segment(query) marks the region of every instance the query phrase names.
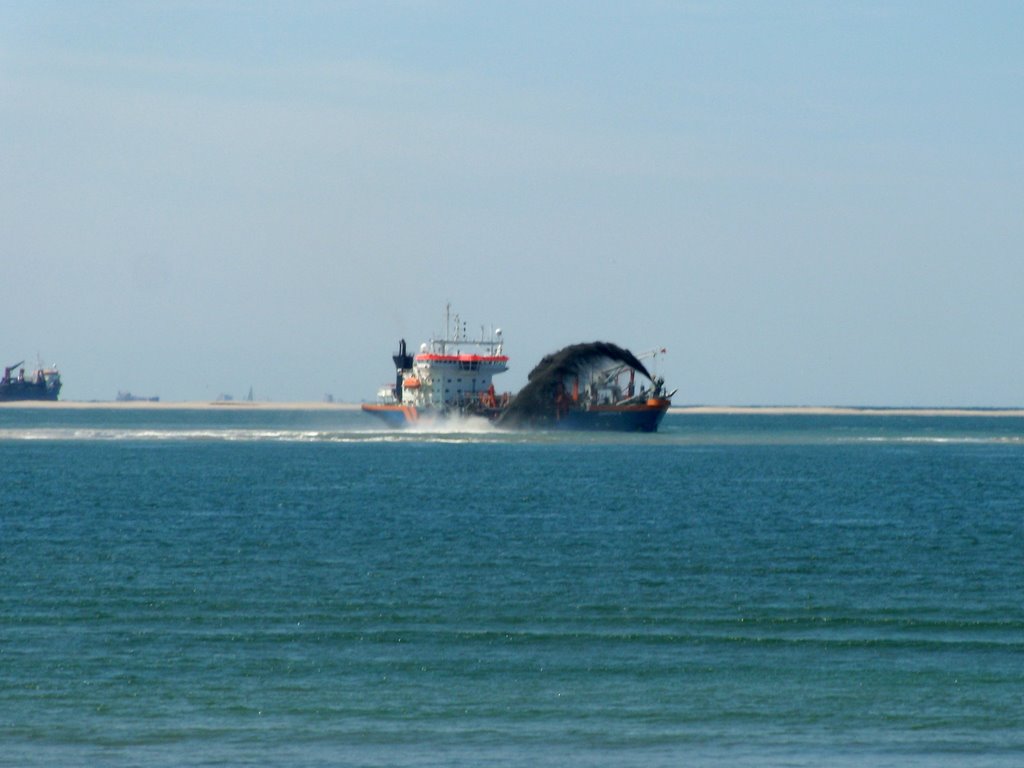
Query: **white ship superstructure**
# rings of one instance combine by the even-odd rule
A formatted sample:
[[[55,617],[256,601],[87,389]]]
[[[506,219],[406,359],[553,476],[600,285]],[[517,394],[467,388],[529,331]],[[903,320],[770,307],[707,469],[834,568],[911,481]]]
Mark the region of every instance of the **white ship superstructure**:
[[[508,358],[504,353],[504,343],[501,329],[481,329],[478,337],[472,337],[459,316],[446,307],[444,333],[438,338],[433,338],[421,345],[418,354],[408,355],[404,340],[400,341],[398,354],[392,356],[396,366],[395,384],[378,392],[378,402],[374,405],[363,405],[364,409],[395,423],[414,422],[427,415],[480,415],[493,418],[508,401],[508,395],[496,395],[492,377],[508,370]]]

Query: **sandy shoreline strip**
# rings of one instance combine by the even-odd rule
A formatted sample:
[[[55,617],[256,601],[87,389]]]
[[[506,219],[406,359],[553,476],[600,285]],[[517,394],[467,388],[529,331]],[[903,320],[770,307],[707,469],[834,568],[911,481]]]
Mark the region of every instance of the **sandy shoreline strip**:
[[[928,407],[826,406],[740,406],[686,405],[670,407],[670,414],[687,415],[768,415],[791,416],[799,415],[820,416],[952,416],[988,417],[1024,417],[1024,408],[977,408],[967,407],[945,408]],[[358,403],[219,401],[156,402],[144,401],[59,401],[55,402],[20,401],[0,403],[0,408],[9,409],[90,410],[182,410],[263,411],[358,411],[362,406]]]
[[[936,407],[818,406],[672,406],[669,412],[681,414],[734,415],[786,415],[879,416],[951,416],[974,417],[1024,417],[1024,408]]]
[[[189,410],[252,411],[256,410],[273,411],[358,411],[362,407],[357,403],[297,402],[222,401],[181,401],[177,402],[165,401],[62,401],[52,402],[32,401],[0,402],[0,408],[23,409],[82,410]]]

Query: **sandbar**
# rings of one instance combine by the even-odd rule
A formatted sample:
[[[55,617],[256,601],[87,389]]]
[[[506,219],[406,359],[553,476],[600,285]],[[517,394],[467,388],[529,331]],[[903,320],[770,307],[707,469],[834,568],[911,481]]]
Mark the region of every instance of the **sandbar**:
[[[68,410],[110,409],[119,410],[232,410],[305,411],[348,411],[359,410],[361,406],[357,403],[245,401],[148,401],[144,400],[126,401],[83,401],[61,400],[59,401],[24,401],[0,402],[0,408],[8,408]]]
[[[679,405],[670,407],[669,413],[681,415],[855,416],[946,416],[969,417],[1024,417],[1024,408],[956,407],[911,407],[774,405],[766,406],[698,405]],[[57,402],[37,401],[0,402],[0,409],[50,409],[185,410],[346,411],[359,411],[361,403],[311,401],[307,402],[269,401],[84,401],[62,400]]]
[[[868,406],[726,406],[693,405],[670,407],[669,413],[699,415],[762,415],[857,416],[947,416],[970,417],[1024,417],[1024,408],[943,407],[890,407]]]

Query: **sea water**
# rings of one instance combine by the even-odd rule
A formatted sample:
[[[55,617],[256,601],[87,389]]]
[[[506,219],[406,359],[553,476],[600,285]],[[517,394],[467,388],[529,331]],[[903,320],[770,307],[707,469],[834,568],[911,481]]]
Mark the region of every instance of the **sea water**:
[[[442,431],[387,432],[362,413],[226,408],[212,411],[0,409],[0,765],[564,766],[1018,766],[1024,764],[1024,420],[1004,417],[734,416],[669,415],[656,435],[517,433],[464,424]]]

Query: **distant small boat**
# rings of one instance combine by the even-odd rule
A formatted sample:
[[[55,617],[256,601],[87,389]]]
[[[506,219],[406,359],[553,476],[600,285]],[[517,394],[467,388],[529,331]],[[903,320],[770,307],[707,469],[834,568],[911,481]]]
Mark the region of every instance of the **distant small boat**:
[[[56,401],[62,385],[59,372],[55,367],[47,368],[39,367],[30,378],[26,376],[23,360],[4,368],[3,376],[0,380],[0,402],[7,401]],[[17,375],[12,374],[17,369]]]

